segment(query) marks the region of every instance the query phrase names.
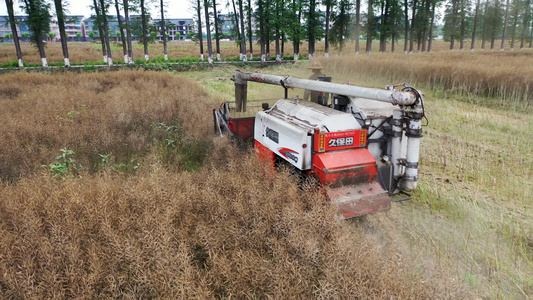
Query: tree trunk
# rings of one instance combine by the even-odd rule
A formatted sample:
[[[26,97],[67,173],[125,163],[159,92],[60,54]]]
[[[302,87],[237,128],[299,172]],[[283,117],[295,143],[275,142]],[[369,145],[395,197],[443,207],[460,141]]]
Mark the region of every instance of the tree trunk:
[[[239,46],[240,60],[243,60],[242,54],[243,56],[242,49],[242,42],[241,34],[237,12],[235,2],[236,1],[232,0],[232,4],[234,13],[234,28],[237,32],[237,38],[240,42]]]
[[[471,45],[471,51],[474,51],[476,35],[476,31],[477,27],[478,17],[480,2],[480,0],[477,0],[475,8],[475,14],[473,28],[472,32]]]
[[[120,14],[120,10],[118,0],[115,0],[115,6],[119,27],[121,38],[122,46],[123,48],[124,64],[127,64],[128,62],[128,53],[127,49],[126,38],[124,34],[124,27],[122,19]]]
[[[431,52],[432,48],[433,34],[434,23],[435,19],[436,3],[435,1],[432,1],[431,18],[429,33],[428,48],[428,52]]]
[[[299,59],[299,52],[301,33],[301,27],[298,26],[296,30],[294,40],[293,38],[294,56],[294,61],[298,61]],[[301,1],[294,0],[292,1],[293,5],[293,9],[298,12],[297,15],[297,23],[299,24],[301,23],[302,11],[302,5]]]
[[[276,0],[275,3],[275,12],[276,16],[275,29],[275,44],[276,58],[276,62],[281,62],[280,49],[280,10],[279,5],[280,1]]]
[[[271,31],[270,26],[271,20],[269,19],[270,15],[270,7],[269,2],[271,1],[265,1],[266,6],[267,5],[264,13],[265,19],[264,38],[265,36],[265,52],[266,60],[270,60],[270,33]]]
[[[284,56],[284,52],[285,48],[284,50],[285,40],[285,35],[282,31],[281,36],[281,41],[280,39],[281,45],[281,60],[283,60]]]
[[[60,36],[65,67],[70,67],[69,54],[68,52],[67,39],[65,28],[65,21],[64,19],[65,17],[61,0],[54,0],[55,7],[57,16],[58,25],[60,33]]]
[[[108,60],[108,65],[111,66],[113,65],[112,55],[110,46],[109,35],[109,31],[107,19],[106,5],[105,0],[100,0],[102,18],[104,29],[103,27],[105,40],[107,50]]]
[[[247,21],[248,29],[248,35],[249,47],[250,55],[249,57],[251,61],[253,58],[253,40],[252,21],[252,12],[251,1],[253,0],[248,0],[247,3],[247,17],[248,23]]]
[[[496,31],[494,30],[494,26],[491,27],[493,27],[491,39],[491,46],[490,50],[494,50],[496,35]],[[495,21],[497,19],[499,7],[499,0],[496,0],[495,2],[494,17]]]
[[[19,69],[23,69],[24,68],[24,64],[21,50],[19,38],[18,33],[16,26],[13,3],[14,0],[6,0],[6,4],[8,13],[9,21],[12,32],[14,45],[15,45],[18,62]]]
[[[485,50],[486,32],[487,28],[488,10],[488,6],[489,0],[485,0],[485,5],[483,21],[483,27],[482,38],[482,42],[481,49],[484,50]]]
[[[372,26],[373,20],[373,0],[368,0],[368,7],[367,20],[368,18],[367,27],[367,31],[366,48],[366,52],[367,54],[371,54],[372,50],[372,36],[373,30]]]
[[[524,17],[526,18],[523,18],[523,24],[522,28],[521,37],[520,49],[523,49],[525,41],[525,32],[526,34],[528,27],[527,29],[528,21],[528,17]],[[530,0],[527,0],[526,3],[526,9],[525,16],[529,16],[530,14]]]
[[[214,13],[214,19],[215,35],[215,39],[216,55],[217,61],[220,61],[221,60],[220,51],[220,44],[219,27],[218,20],[217,5],[216,0],[212,0]]]
[[[44,45],[42,39],[43,41],[43,37],[39,34],[35,35],[36,42],[38,47],[43,67],[46,68],[48,67],[47,59],[46,57]]]
[[[167,44],[166,27],[166,23],[164,17],[164,1],[162,0],[160,1],[161,15],[161,23],[163,40],[164,50],[164,57],[165,61],[168,61],[168,53]]]
[[[408,1],[406,0],[404,0],[404,53],[407,54],[408,52],[409,30],[409,26],[408,7]]]
[[[204,0],[205,23],[206,25],[206,34],[208,53],[208,62],[209,64],[213,64],[213,60],[212,43],[210,29],[210,25],[209,14],[208,7],[209,9],[209,4],[208,0]]]
[[[146,16],[146,13],[145,0],[140,0],[141,16],[142,27],[143,37],[143,43],[145,59],[146,63],[149,59],[148,46],[148,32],[147,28],[148,24]]]
[[[244,13],[243,0],[239,0],[240,16],[241,23],[240,26],[242,41],[241,46],[243,57],[243,61],[247,61],[246,41],[246,36],[244,24]]]
[[[454,50],[455,44],[456,27],[457,23],[457,16],[458,12],[457,1],[459,0],[452,0],[452,24],[450,40],[451,40],[450,45],[450,50]]]
[[[326,16],[325,14],[326,19],[325,38],[325,56],[326,58],[329,57],[329,32],[330,20],[331,0],[330,0],[326,2]]]
[[[460,5],[461,12],[460,31],[460,50],[463,50],[464,48],[464,42],[466,26],[466,17],[465,4],[465,0],[461,0]]]
[[[505,46],[506,33],[508,24],[508,18],[509,4],[509,0],[507,0],[506,5],[506,9],[504,23],[502,38],[501,46],[500,50],[503,51]]]
[[[260,18],[259,28],[260,32],[260,42],[261,62],[264,63],[265,61],[265,35],[264,28],[265,24],[264,19],[264,6],[263,0],[259,0],[257,4],[258,6],[258,14]]]
[[[516,28],[518,20],[517,11],[516,13],[513,17],[513,22],[511,35],[512,37],[511,42],[511,46],[510,50],[513,51],[515,46],[515,42]]]
[[[529,48],[532,48],[533,42],[533,28],[530,32],[530,36],[529,40],[530,40],[529,44]]]
[[[96,20],[98,27],[99,34],[101,45],[104,63],[108,63],[107,49],[106,47],[105,38],[103,30],[102,18],[100,9],[97,0],[93,0],[94,7],[96,15]]]
[[[355,53],[358,54],[359,54],[360,48],[360,28],[361,24],[360,19],[360,8],[361,0],[356,0],[356,27],[355,36],[356,34],[355,41]]]
[[[430,19],[430,15],[432,19],[433,15],[431,14],[432,10],[432,4],[430,4],[434,1],[428,0],[426,2],[426,12],[424,18],[424,33],[422,37],[422,52],[426,52],[427,48],[426,46],[428,43],[428,34],[429,36],[430,34],[429,39],[433,38],[429,32],[428,24],[431,27]],[[431,22],[433,22],[433,19],[432,20],[431,18]]]
[[[129,64],[133,64],[134,62],[133,58],[132,41],[130,26],[129,17],[129,5],[128,0],[123,0],[125,17],[126,29],[127,38],[128,56],[128,62]]]
[[[316,4],[316,0],[310,0],[309,9],[309,20],[310,18],[308,31],[309,31],[308,35],[309,51],[309,60],[312,60],[315,56],[315,39],[316,39],[314,31],[314,24],[315,16]],[[371,1],[373,0],[368,0]]]
[[[382,2],[381,9],[381,16],[383,16],[382,21],[382,28],[380,32],[380,41],[379,52],[381,53],[385,53],[386,51],[387,29],[386,31],[389,19],[388,21],[388,8],[389,2],[390,1],[386,0]]]
[[[197,4],[196,8],[198,21],[198,35],[200,50],[200,54],[202,62],[204,60],[203,41],[202,29],[201,14],[201,5],[200,0],[197,0]]]
[[[414,36],[415,20],[416,12],[417,0],[413,0],[412,15],[411,20],[410,31],[409,48],[409,52],[412,53],[413,53],[414,45]]]

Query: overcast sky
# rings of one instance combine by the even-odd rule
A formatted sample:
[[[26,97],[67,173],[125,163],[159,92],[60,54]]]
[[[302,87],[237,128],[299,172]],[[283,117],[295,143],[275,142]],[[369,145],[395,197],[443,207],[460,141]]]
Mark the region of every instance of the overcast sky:
[[[190,8],[190,0],[165,0],[166,5],[166,17],[171,18],[191,18],[194,13]],[[74,15],[83,15],[87,17],[91,15],[92,11],[89,7],[93,2],[92,0],[68,0],[63,2],[70,4],[67,6],[69,14]],[[0,15],[7,15],[7,9],[4,1],[0,1]],[[153,18],[159,18],[160,12],[156,11],[155,6],[152,10]],[[22,12],[16,3],[15,6],[15,14],[22,14]],[[54,5],[52,3],[52,14],[56,14],[55,13]],[[116,12],[113,6],[111,10],[112,15]]]

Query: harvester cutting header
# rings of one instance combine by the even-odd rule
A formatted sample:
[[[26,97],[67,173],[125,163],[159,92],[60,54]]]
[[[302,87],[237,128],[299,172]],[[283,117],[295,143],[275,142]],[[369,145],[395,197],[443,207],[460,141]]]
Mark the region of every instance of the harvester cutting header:
[[[388,86],[384,89],[361,87],[352,85],[331,83],[331,77],[320,77],[316,80],[302,79],[289,76],[280,76],[236,71],[232,79],[235,83],[235,105],[223,104],[214,114],[216,131],[226,130],[238,138],[247,139],[253,135],[256,153],[263,159],[274,165],[287,163],[303,175],[318,179],[323,187],[330,201],[338,207],[339,217],[350,218],[390,208],[392,196],[403,194],[408,197],[393,201],[399,201],[411,199],[407,192],[417,187],[420,140],[422,136],[422,119],[424,115],[424,105],[422,93],[406,84],[395,86]],[[276,101],[272,106],[263,100],[247,101],[248,81],[282,86],[285,90],[284,98]],[[288,99],[288,88],[304,89],[315,94],[309,102],[298,97]]]

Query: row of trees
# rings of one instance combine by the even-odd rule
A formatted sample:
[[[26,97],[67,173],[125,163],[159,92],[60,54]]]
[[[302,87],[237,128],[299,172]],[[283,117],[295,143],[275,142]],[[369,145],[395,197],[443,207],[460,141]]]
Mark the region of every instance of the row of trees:
[[[486,49],[486,42],[490,42],[490,49],[493,50],[497,39],[501,39],[500,50],[504,49],[509,38],[511,51],[515,48],[516,40],[520,41],[520,49],[526,46],[526,41],[529,41],[529,46],[531,49],[533,37],[533,31],[531,27],[532,15],[532,0],[486,0],[482,2],[479,0],[452,0],[447,3],[444,19],[445,20],[444,33],[444,38],[450,42],[450,49],[456,48],[456,41],[459,41],[459,48],[464,49],[466,40],[470,37],[470,49],[474,49],[476,39],[481,35],[481,48]]]
[[[315,56],[315,41],[325,39],[325,56],[329,56],[330,45],[334,45],[341,55],[345,48],[346,40],[355,41],[355,52],[360,53],[360,38],[366,39],[366,46],[364,50],[369,54],[372,50],[372,42],[379,40],[379,52],[386,52],[390,44],[391,52],[395,52],[400,40],[403,40],[403,49],[404,53],[431,51],[435,32],[435,23],[439,16],[439,8],[445,7],[444,24],[444,39],[450,42],[450,48],[455,49],[455,41],[460,40],[460,50],[468,38],[471,42],[471,49],[474,49],[475,41],[481,39],[484,50],[486,41],[490,41],[493,50],[495,39],[501,38],[502,50],[510,31],[512,50],[515,46],[515,40],[520,37],[520,48],[524,47],[526,40],[530,45],[533,38],[531,0],[452,0],[367,0],[363,3],[359,0],[226,0],[235,31],[235,37],[240,48],[241,59],[245,60],[248,52],[252,58],[254,44],[251,39],[256,35],[261,48],[261,60],[269,59],[271,51],[270,46],[274,43],[276,60],[282,60],[285,42],[291,42],[294,49],[294,59],[298,60],[300,45],[304,42],[308,43],[310,60]],[[218,40],[221,34],[217,25],[217,0],[190,0],[196,12],[196,27],[202,60],[204,53],[202,39],[202,27],[207,29],[208,60],[212,61],[212,55],[210,32],[215,31],[214,38],[217,44],[216,54],[219,58]],[[245,48],[249,41],[249,51]],[[202,4],[205,10],[202,16]],[[366,13],[361,13],[362,9],[366,9]],[[256,27],[253,33],[252,23]]]
[[[366,38],[365,52],[371,53],[373,40],[379,40],[379,52],[386,52],[389,43],[393,53],[399,40],[403,39],[403,49],[405,53],[416,51],[431,51],[438,8],[445,6],[443,37],[451,42],[449,47],[453,50],[458,39],[463,50],[465,41],[470,38],[472,50],[481,31],[482,48],[485,49],[485,41],[490,41],[492,50],[496,39],[501,38],[501,49],[505,46],[506,37],[511,36],[511,48],[515,48],[515,41],[519,36],[521,49],[528,40],[530,48],[533,36],[531,0],[444,0],[368,0],[364,3],[360,0],[218,0],[189,0],[195,14],[195,38],[199,43],[201,60],[204,59],[203,28],[206,28],[207,58],[209,63],[213,62],[212,32],[214,32],[216,58],[220,60],[220,39],[222,35],[219,7],[225,4],[230,16],[242,60],[247,60],[247,53],[252,57],[254,44],[253,37],[257,37],[260,47],[262,62],[270,57],[270,45],[274,43],[276,60],[281,60],[286,42],[293,43],[294,59],[298,61],[301,43],[307,42],[310,60],[315,56],[315,43],[320,40],[325,39],[325,55],[329,57],[330,45],[334,45],[342,55],[347,40],[355,41],[355,53],[360,53],[360,38]],[[148,44],[160,32],[163,39],[165,60],[167,58],[167,25],[165,18],[165,0],[92,0],[96,29],[99,33],[104,61],[112,66],[113,60],[110,49],[110,37],[108,21],[113,6],[119,25],[125,62],[133,63],[132,42],[132,31],[138,31],[138,40],[143,43],[145,60],[149,59]],[[28,14],[27,24],[31,33],[31,39],[36,45],[42,57],[43,66],[47,66],[43,41],[49,32],[51,16],[49,0],[18,0],[21,8]],[[62,0],[53,0],[55,8],[66,66],[70,65],[64,24],[65,14]],[[5,0],[7,7],[20,67],[23,59],[16,30],[13,9],[15,0]],[[161,20],[156,29],[150,18],[147,7],[154,3],[160,7]],[[130,11],[141,12],[141,22],[130,22]],[[361,12],[366,7],[366,13]]]
[[[157,35],[157,31],[147,11],[148,4],[156,3],[161,8],[161,21],[160,27],[163,38],[165,59],[168,59],[166,42],[167,38],[166,30],[167,26],[164,17],[166,3],[162,0],[146,2],[148,0],[92,0],[92,8],[94,12],[95,28],[99,34],[104,62],[113,66],[113,60],[111,50],[108,20],[111,15],[110,9],[114,7],[119,24],[120,32],[119,36],[122,42],[125,63],[133,64],[132,35],[134,26],[139,33],[137,39],[144,44],[145,61],[149,61],[148,43],[154,40]],[[30,34],[29,38],[38,48],[41,57],[43,68],[48,66],[46,58],[44,41],[49,37],[50,23],[52,19],[51,10],[51,4],[46,0],[19,0],[17,4],[16,0],[5,0],[8,12],[9,22],[11,26],[13,40],[16,50],[19,68],[24,66],[15,19],[14,10],[15,5],[19,4],[21,9],[29,16],[25,22],[28,27]],[[65,66],[70,67],[67,38],[65,27],[65,9],[63,0],[53,0],[61,40]],[[130,11],[141,12],[141,21],[131,23],[129,16]],[[123,19],[121,13],[125,14]]]

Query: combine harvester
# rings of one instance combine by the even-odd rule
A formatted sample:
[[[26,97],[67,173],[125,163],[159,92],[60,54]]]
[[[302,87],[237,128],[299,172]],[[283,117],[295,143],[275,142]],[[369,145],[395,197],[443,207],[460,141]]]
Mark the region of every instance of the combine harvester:
[[[329,200],[337,206],[340,218],[350,218],[389,209],[392,201],[397,202],[412,199],[407,192],[417,188],[419,151],[424,113],[424,105],[422,93],[406,84],[378,89],[331,83],[331,77],[321,77],[317,80],[301,79],[289,76],[280,76],[236,71],[232,79],[235,83],[235,108],[224,102],[218,110],[213,110],[216,132],[226,131],[241,139],[254,138],[255,150],[260,157],[272,164],[289,163],[303,175],[318,179]],[[281,85],[285,90],[285,97],[271,106],[266,102],[247,102],[247,85],[248,81],[266,84]],[[288,99],[288,88],[303,89],[315,94],[315,102],[297,98]],[[392,196],[404,194],[402,199],[392,200]]]

